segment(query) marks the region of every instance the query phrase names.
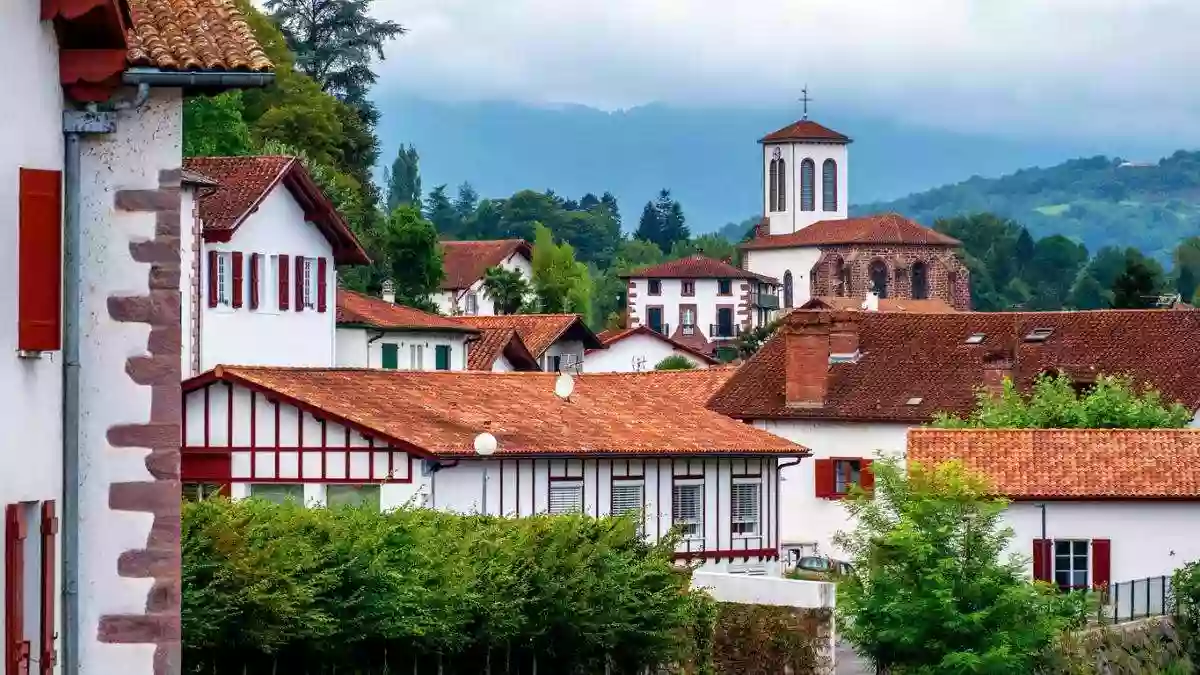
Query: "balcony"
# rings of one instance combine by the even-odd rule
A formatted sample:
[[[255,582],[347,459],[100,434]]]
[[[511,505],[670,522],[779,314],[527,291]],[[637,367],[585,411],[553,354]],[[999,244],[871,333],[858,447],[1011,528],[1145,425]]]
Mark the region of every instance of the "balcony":
[[[668,337],[671,335],[670,330],[670,325],[665,323],[656,325],[652,323],[648,325],[651,330],[660,334]]]
[[[733,324],[728,325],[724,324],[710,324],[709,340],[733,339],[738,337],[740,333],[740,326]]]
[[[760,308],[770,310],[776,310],[780,308],[780,301],[778,295],[771,293],[752,293],[750,299],[751,305]]]

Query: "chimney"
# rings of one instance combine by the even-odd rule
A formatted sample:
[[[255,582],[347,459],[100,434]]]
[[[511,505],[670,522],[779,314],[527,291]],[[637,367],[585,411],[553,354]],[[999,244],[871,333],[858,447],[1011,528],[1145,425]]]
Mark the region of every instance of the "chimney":
[[[831,343],[828,321],[820,321],[809,324],[792,327],[784,334],[785,358],[785,402],[788,407],[807,408],[818,408],[824,406],[827,391]]]
[[[983,389],[989,396],[996,397],[1003,393],[1005,379],[1011,379],[1013,375],[1012,361],[1006,353],[994,352],[984,356],[983,369]]]
[[[395,304],[395,288],[393,280],[388,279],[383,282],[381,296],[384,301],[390,304]]]
[[[834,318],[829,337],[829,345],[831,360],[856,361],[859,355],[859,346],[858,323],[849,312],[838,312]]]

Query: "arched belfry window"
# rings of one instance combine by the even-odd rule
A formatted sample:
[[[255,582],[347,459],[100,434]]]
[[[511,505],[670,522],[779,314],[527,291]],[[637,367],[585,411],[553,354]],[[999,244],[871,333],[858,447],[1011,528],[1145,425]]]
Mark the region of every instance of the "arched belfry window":
[[[880,299],[888,297],[888,280],[889,275],[887,265],[881,260],[876,260],[871,263],[869,271],[872,286],[872,290]]]
[[[925,263],[919,261],[913,264],[911,272],[912,288],[912,299],[927,299],[929,294],[928,277],[928,270]]]
[[[787,180],[786,160],[779,158],[778,163],[777,188],[778,192],[777,206],[776,210],[782,212],[787,210]]]
[[[812,159],[805,159],[801,162],[800,169],[800,211],[815,211],[815,196],[814,192],[815,188],[815,164]]]
[[[772,159],[769,164],[768,187],[768,209],[772,212],[779,212],[786,211],[787,205],[786,191],[787,179],[786,162],[780,155],[780,150],[776,148]]]
[[[845,297],[849,296],[849,270],[844,261],[840,257],[836,259],[833,268],[833,286],[835,290],[835,295],[839,297]]]
[[[783,278],[784,308],[793,308],[793,277],[791,271],[786,271]]]
[[[837,163],[832,159],[827,159],[823,162],[822,181],[822,210],[828,212],[836,212],[838,209],[837,198],[838,189],[837,182]]]

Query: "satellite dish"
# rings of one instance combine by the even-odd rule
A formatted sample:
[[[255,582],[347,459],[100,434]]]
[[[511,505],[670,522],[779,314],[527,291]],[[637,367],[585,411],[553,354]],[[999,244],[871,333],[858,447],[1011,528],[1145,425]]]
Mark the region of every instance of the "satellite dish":
[[[563,372],[556,379],[554,389],[555,395],[562,399],[567,400],[573,392],[575,386],[574,379],[569,373]]]
[[[486,457],[495,453],[498,447],[498,442],[495,436],[487,432],[483,432],[476,436],[474,440],[474,450],[478,455]]]

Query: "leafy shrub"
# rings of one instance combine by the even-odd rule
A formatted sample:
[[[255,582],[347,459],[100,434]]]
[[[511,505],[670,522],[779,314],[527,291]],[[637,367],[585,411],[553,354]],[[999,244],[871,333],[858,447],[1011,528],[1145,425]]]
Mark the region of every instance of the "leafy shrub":
[[[695,369],[696,365],[689,359],[679,354],[674,354],[664,358],[655,365],[655,370],[663,371],[666,370],[688,370]]]
[[[1175,622],[1189,655],[1194,663],[1200,664],[1200,561],[1194,561],[1185,565],[1173,574],[1171,588],[1171,601]]]

